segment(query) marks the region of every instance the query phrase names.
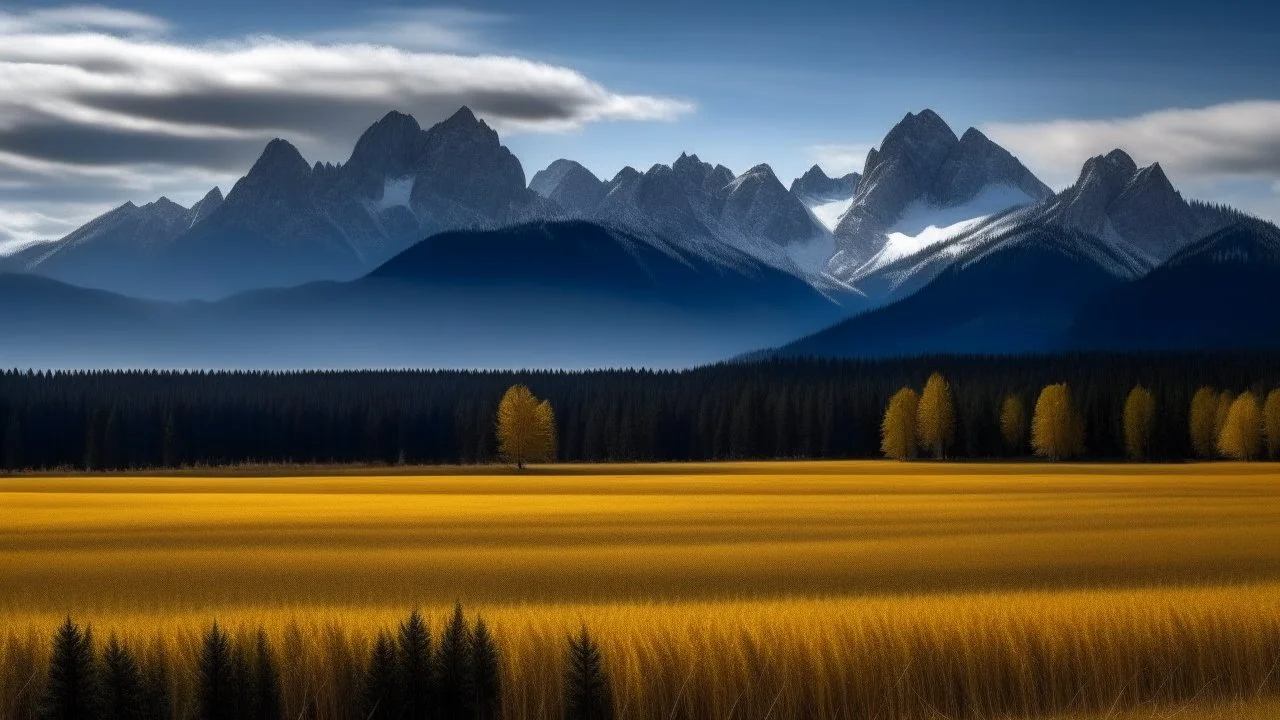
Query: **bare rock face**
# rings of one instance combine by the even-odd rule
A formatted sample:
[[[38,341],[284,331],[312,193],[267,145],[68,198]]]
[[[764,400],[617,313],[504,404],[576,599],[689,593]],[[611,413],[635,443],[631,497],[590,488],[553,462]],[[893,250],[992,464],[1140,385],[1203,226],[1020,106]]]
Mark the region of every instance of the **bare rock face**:
[[[1140,169],[1125,151],[1117,149],[1104,156],[1096,156],[1085,162],[1077,182],[1057,196],[1045,213],[1045,219],[1132,246],[1155,263],[1164,261],[1197,239],[1214,230],[1227,220],[1212,212],[1192,207],[1173,186],[1158,163]]]
[[[796,265],[787,248],[831,236],[810,214],[802,202],[785,188],[768,165],[758,165],[737,178],[729,168],[704,162],[696,156],[682,153],[671,165],[655,165],[643,174],[627,167],[606,185],[606,195],[590,218],[609,226],[633,228],[665,239],[687,250],[721,256],[738,253],[802,275],[807,270]]]
[[[538,195],[551,201],[572,214],[584,215],[592,211],[606,195],[606,184],[579,163],[564,158],[555,161],[545,169],[536,173],[530,182],[529,189]]]
[[[836,276],[849,276],[885,247],[889,230],[913,203],[942,208],[958,206],[972,199],[985,188],[998,185],[1019,190],[1030,200],[1048,197],[1052,192],[1015,158],[976,130],[971,129],[960,139],[935,112],[926,109],[918,114],[909,113],[887,134],[880,147],[869,153],[852,205],[835,230],[837,253],[829,267]]]
[[[720,217],[722,222],[745,237],[753,237],[781,246],[806,241],[822,233],[800,200],[784,187],[766,163],[751,169],[725,187]]]
[[[1038,179],[1009,152],[990,140],[977,129],[971,128],[966,131],[937,172],[929,199],[938,206],[950,206],[962,204],[972,199],[987,186],[997,184],[1018,189],[1031,198],[1042,199],[1052,194],[1051,189]]]
[[[841,177],[831,178],[816,163],[800,177],[795,179],[790,186],[790,192],[805,202],[814,204],[852,198],[855,193],[861,177],[859,173],[853,172]]]

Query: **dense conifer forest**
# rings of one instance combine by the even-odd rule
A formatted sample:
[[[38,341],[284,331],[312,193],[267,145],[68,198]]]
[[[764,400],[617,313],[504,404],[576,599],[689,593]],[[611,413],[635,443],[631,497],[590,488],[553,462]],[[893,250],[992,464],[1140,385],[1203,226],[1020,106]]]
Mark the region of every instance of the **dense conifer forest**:
[[[578,372],[389,371],[381,372],[48,372],[11,370],[0,375],[0,465],[9,470],[61,468],[118,469],[252,463],[474,463],[496,461],[495,419],[500,398],[511,385],[521,382],[554,407],[559,461],[662,461],[785,458],[855,458],[881,455],[881,423],[889,398],[903,386],[922,387],[932,372],[944,373],[955,396],[955,459],[1007,456],[1000,429],[1001,405],[1012,392],[1032,404],[1045,384],[1066,382],[1084,421],[1086,458],[1124,458],[1123,410],[1127,396],[1137,383],[1151,390],[1156,407],[1150,459],[1175,460],[1193,457],[1187,421],[1192,397],[1200,386],[1263,396],[1280,385],[1280,357],[1272,355],[1065,355],[1036,357],[933,357],[876,361],[780,361],[721,365],[676,372],[633,370]]]

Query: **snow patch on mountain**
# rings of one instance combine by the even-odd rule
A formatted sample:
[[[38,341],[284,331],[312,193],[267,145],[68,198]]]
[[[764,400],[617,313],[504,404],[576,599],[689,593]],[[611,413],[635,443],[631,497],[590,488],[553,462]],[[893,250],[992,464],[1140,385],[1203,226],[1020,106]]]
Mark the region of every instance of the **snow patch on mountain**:
[[[415,178],[410,176],[395,178],[387,178],[384,183],[382,198],[376,203],[377,210],[385,210],[395,207],[410,207],[412,194],[415,183]]]
[[[968,201],[958,205],[941,207],[919,199],[911,202],[887,232],[885,245],[869,260],[852,274],[853,281],[866,277],[899,260],[912,256],[977,226],[993,215],[1011,208],[1027,205],[1035,199],[1021,189],[1003,185],[989,185]]]
[[[835,230],[844,214],[848,211],[853,202],[853,196],[847,198],[833,201],[824,202],[808,205],[809,209],[820,223],[830,231]]]

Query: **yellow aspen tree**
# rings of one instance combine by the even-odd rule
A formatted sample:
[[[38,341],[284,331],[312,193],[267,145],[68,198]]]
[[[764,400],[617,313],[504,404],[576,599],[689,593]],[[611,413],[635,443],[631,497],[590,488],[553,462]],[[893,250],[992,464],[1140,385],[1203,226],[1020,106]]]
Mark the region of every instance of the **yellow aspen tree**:
[[[1233,403],[1235,398],[1234,394],[1228,391],[1223,391],[1218,396],[1216,405],[1214,431],[1213,435],[1215,452],[1218,452],[1218,441],[1225,425],[1230,408]]]
[[[1123,424],[1126,453],[1131,460],[1138,461],[1149,459],[1151,450],[1151,441],[1153,432],[1155,415],[1155,401],[1152,393],[1142,386],[1135,386],[1126,399],[1123,411]]]
[[[1262,409],[1256,397],[1250,392],[1245,392],[1235,399],[1228,410],[1218,441],[1218,450],[1222,455],[1242,461],[1248,461],[1258,459],[1262,450]]]
[[[1201,459],[1209,459],[1215,456],[1217,441],[1217,426],[1216,422],[1218,399],[1217,391],[1209,387],[1200,387],[1194,395],[1190,406],[1189,426],[1192,449],[1195,456]]]
[[[917,442],[920,448],[933,454],[935,458],[942,459],[954,444],[956,419],[954,400],[950,386],[941,374],[933,373],[927,381],[917,405]]]
[[[916,426],[919,397],[913,389],[904,387],[892,397],[886,409],[882,424],[882,452],[888,458],[906,460],[914,457],[917,445],[916,438]]]
[[[1022,454],[1026,446],[1027,430],[1027,423],[1025,403],[1021,395],[1011,394],[1004,399],[1001,410],[1000,419],[1001,434],[1007,451],[1014,455]]]
[[[1267,396],[1263,410],[1264,422],[1264,428],[1269,454],[1272,459],[1280,459],[1280,389],[1274,389]]]
[[[1044,387],[1037,401],[1032,422],[1032,445],[1036,454],[1054,461],[1073,457],[1083,452],[1083,421],[1076,412],[1069,388],[1065,382]]]
[[[531,461],[542,462],[553,462],[557,456],[558,438],[556,429],[554,412],[548,400],[543,400],[537,404],[537,416],[538,428],[537,441],[534,453],[531,457]]]
[[[498,450],[500,455],[505,461],[515,464],[518,469],[523,469],[526,463],[536,461],[543,450],[543,426],[539,416],[538,401],[525,385],[514,385],[506,391],[498,406],[497,429]]]

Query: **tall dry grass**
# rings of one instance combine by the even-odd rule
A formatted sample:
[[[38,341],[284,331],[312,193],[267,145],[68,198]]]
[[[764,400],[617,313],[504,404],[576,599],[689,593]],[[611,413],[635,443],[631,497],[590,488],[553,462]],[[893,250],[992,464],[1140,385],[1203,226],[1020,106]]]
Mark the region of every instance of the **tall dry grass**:
[[[558,718],[565,636],[585,623],[600,640],[615,687],[619,717],[752,718],[969,718],[1034,717],[1062,713],[1106,713],[1147,706],[1164,707],[1209,699],[1267,698],[1280,691],[1280,584],[1237,587],[1071,591],[722,602],[499,605],[479,608],[496,632],[503,656],[504,715],[515,718]],[[359,682],[370,644],[379,629],[392,628],[404,613],[385,607],[337,607],[326,609],[243,608],[216,616],[248,643],[259,626],[266,629],[282,658],[285,705],[288,717],[357,718]],[[179,708],[192,709],[200,637],[211,618],[194,613],[88,616],[100,638],[113,631],[148,656],[166,658]],[[42,682],[48,639],[61,618],[50,613],[7,617],[0,668],[0,705],[5,717],[30,718]],[[449,608],[427,608],[437,631]]]
[[[1213,700],[1269,701],[1280,689],[1280,486],[1273,472],[1206,466],[1133,472],[1129,468],[1020,466],[1017,473],[962,468],[951,475],[920,466],[795,465],[723,473],[611,474],[520,478],[22,479],[0,481],[0,714],[26,719],[41,688],[49,638],[66,613],[93,625],[99,640],[114,631],[150,658],[165,658],[180,708],[190,713],[199,637],[213,619],[247,639],[262,626],[280,653],[288,717],[355,718],[353,700],[372,637],[421,604],[437,631],[456,598],[492,625],[503,652],[504,714],[517,718],[557,718],[566,635],[585,622],[600,641],[615,685],[618,715],[627,718],[903,718],[1114,717],[1137,708],[1178,708]]]

